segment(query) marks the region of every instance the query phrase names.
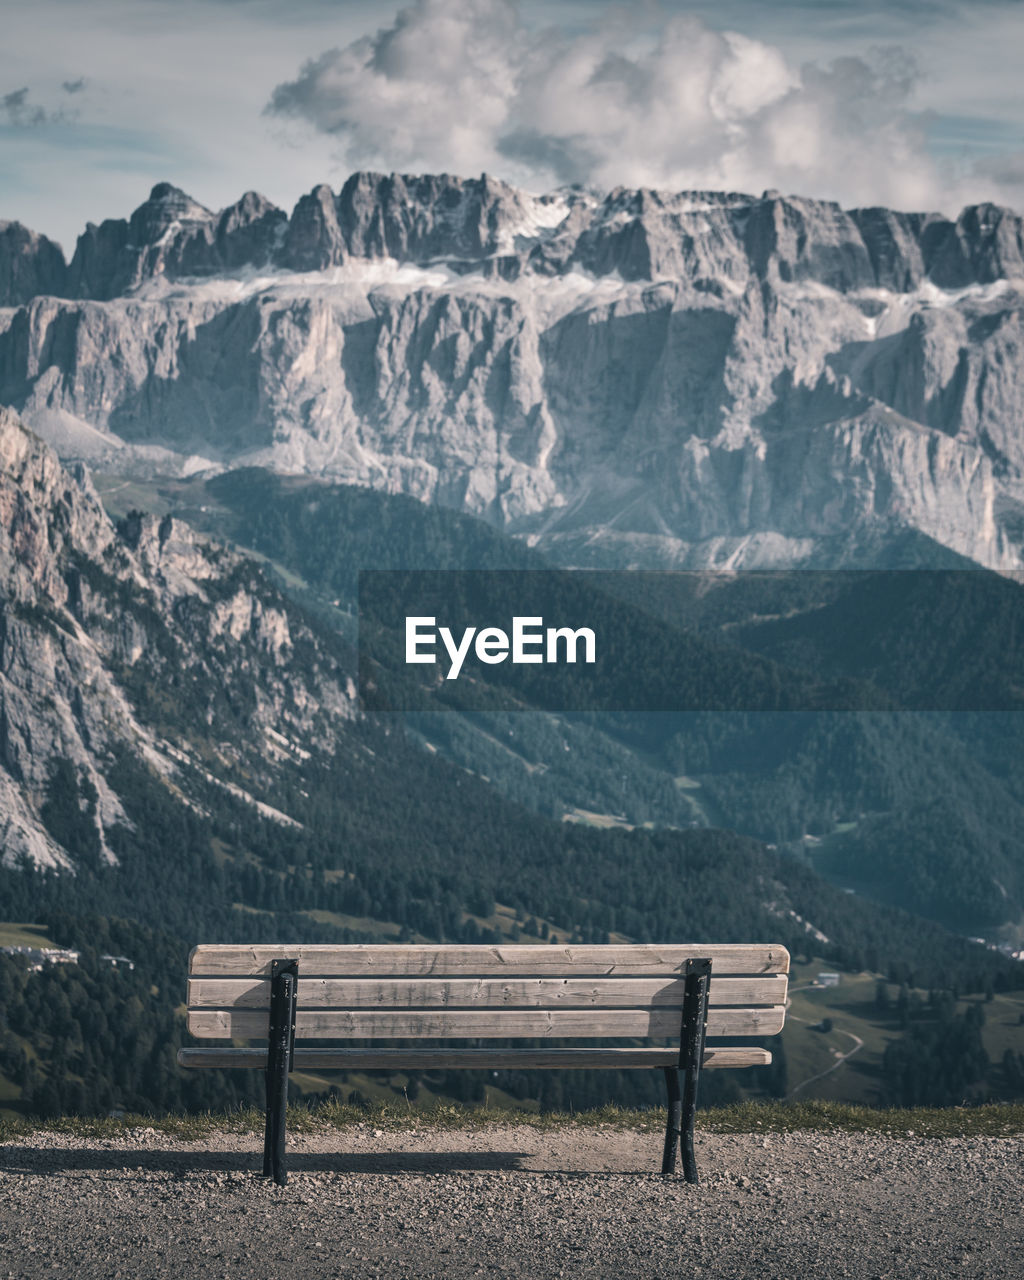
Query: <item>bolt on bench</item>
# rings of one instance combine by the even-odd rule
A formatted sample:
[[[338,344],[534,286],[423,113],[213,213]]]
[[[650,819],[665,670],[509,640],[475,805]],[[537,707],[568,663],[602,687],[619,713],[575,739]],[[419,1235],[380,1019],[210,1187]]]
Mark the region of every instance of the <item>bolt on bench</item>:
[[[777,945],[644,945],[573,946],[371,945],[203,945],[190,953],[188,996],[188,1031],[199,1038],[268,1039],[268,1047],[185,1047],[177,1052],[180,1065],[191,1068],[265,1068],[267,1093],[264,1174],[285,1185],[285,1120],[289,1071],[294,1068],[397,1071],[463,1068],[663,1068],[670,1101],[661,1173],[673,1174],[678,1139],[686,1181],[697,1183],[693,1128],[700,1069],[768,1065],[772,1055],[763,1048],[716,1043],[723,1038],[764,1037],[780,1032],[784,1024],[789,952]],[[548,1040],[671,1039],[670,1046],[553,1045],[542,1047],[306,1047],[295,1040]]]

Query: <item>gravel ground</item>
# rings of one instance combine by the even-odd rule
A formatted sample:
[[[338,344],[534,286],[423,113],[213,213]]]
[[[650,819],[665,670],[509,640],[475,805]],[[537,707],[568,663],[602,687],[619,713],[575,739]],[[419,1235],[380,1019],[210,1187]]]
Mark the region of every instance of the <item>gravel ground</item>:
[[[855,1134],[696,1135],[702,1185],[660,1178],[660,1131],[492,1126],[471,1130],[378,1131],[366,1126],[289,1138],[290,1184],[283,1190],[257,1176],[261,1137],[218,1133],[192,1143],[140,1128],[115,1141],[40,1134],[0,1145],[0,1279],[56,1277],[80,1280],[189,1280],[211,1277],[251,1280],[431,1277],[712,1277],[724,1280],[832,1280],[836,1277],[975,1277],[993,1280],[1024,1277],[1024,1138],[927,1139]]]

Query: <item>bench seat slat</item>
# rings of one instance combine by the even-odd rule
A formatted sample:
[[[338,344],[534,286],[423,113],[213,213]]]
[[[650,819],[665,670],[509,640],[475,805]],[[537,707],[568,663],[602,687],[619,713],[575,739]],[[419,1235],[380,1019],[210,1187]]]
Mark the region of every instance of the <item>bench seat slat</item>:
[[[491,1070],[539,1068],[623,1069],[674,1066],[678,1063],[679,1048],[629,1048],[503,1049],[499,1048],[425,1049],[295,1049],[295,1070],[380,1070],[395,1071],[478,1068]],[[259,1048],[186,1047],[178,1050],[178,1063],[184,1067],[205,1067],[265,1069],[267,1061],[267,1050]],[[707,1046],[702,1068],[726,1068],[770,1065],[772,1054],[763,1048],[743,1046]]]
[[[328,976],[419,977],[527,976],[652,976],[682,974],[689,958],[711,957],[714,975],[788,973],[790,953],[779,945],[709,944],[648,944],[578,946],[536,945],[485,946],[475,945],[393,945],[385,944],[335,945],[200,945],[191,952],[189,971],[192,976],[269,976],[273,958],[298,958],[300,977]]]
[[[561,1009],[443,1010],[406,1011],[384,1010],[324,1011],[304,1010],[300,1004],[296,1020],[296,1039],[395,1038],[423,1038],[612,1037],[679,1036],[680,1012],[676,1008],[565,1010]],[[188,1027],[193,1036],[230,1039],[266,1037],[268,1030],[268,1016],[260,1010],[237,1009],[233,1010],[192,1010],[188,1016]],[[756,1008],[711,1008],[706,1032],[710,1036],[769,1036],[781,1031],[786,1007],[781,1005]]]
[[[684,978],[600,978],[446,979],[306,978],[299,974],[298,999],[300,1009],[391,1008],[504,1008],[525,1006],[541,1008],[682,1006],[685,987]],[[271,983],[263,978],[189,979],[187,1001],[189,1008],[268,1009]],[[778,1005],[785,1002],[787,983],[785,974],[762,977],[715,977],[709,986],[710,1006]]]

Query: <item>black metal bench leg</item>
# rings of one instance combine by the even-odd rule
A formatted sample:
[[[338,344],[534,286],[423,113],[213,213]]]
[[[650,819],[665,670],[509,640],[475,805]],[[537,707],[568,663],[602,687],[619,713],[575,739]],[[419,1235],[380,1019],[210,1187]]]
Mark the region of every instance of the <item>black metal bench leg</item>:
[[[269,1064],[270,1054],[268,1049],[268,1066],[264,1073],[265,1077],[265,1107],[266,1111],[263,1165],[263,1177],[269,1177],[272,1172],[272,1157],[274,1122],[272,1076]]]
[[[691,1070],[687,1070],[685,1077],[681,1110],[682,1114],[682,1121],[679,1131],[679,1135],[684,1178],[689,1183],[696,1185],[699,1181],[694,1148],[694,1130],[699,1064]]]
[[[687,962],[681,1037],[680,1067],[685,1073],[684,1078],[679,1135],[684,1177],[688,1183],[697,1184],[699,1180],[694,1149],[694,1127],[700,1071],[703,1065],[711,967],[711,959],[695,959]]]
[[[266,1115],[263,1170],[264,1176],[272,1175],[277,1185],[287,1185],[285,1158],[286,1120],[289,1072],[291,1068],[294,1044],[298,961],[276,961],[272,961],[270,1016],[266,1078]]]
[[[664,1072],[666,1081],[668,1100],[668,1114],[661,1174],[665,1176],[674,1174],[676,1162],[676,1148],[677,1140],[681,1140],[681,1117],[682,1105],[677,1068],[665,1067]]]
[[[288,1088],[287,1056],[283,1065],[274,1072],[272,1105],[273,1109],[272,1143],[271,1147],[272,1169],[274,1181],[281,1186],[287,1185],[287,1172],[285,1163],[286,1119]]]

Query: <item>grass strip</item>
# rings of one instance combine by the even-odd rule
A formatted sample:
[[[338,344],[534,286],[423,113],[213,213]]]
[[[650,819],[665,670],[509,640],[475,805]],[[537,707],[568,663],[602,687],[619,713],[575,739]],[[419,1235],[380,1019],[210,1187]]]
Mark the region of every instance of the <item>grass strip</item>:
[[[750,1134],[785,1133],[801,1131],[874,1133],[895,1138],[1002,1137],[1024,1134],[1024,1104],[1016,1103],[947,1108],[882,1109],[821,1101],[793,1103],[747,1102],[698,1112],[697,1129],[707,1133]],[[312,1108],[299,1104],[289,1107],[287,1125],[291,1133],[305,1133],[362,1126],[386,1131],[484,1129],[504,1125],[524,1125],[541,1130],[570,1126],[633,1129],[661,1127],[665,1121],[664,1109],[632,1110],[609,1105],[592,1111],[535,1113],[447,1103],[421,1107],[391,1102],[366,1106],[329,1102]],[[117,1139],[141,1128],[189,1141],[224,1131],[262,1136],[264,1124],[263,1112],[252,1107],[233,1111],[153,1116],[32,1118],[0,1113],[0,1142],[44,1132],[83,1138]]]

